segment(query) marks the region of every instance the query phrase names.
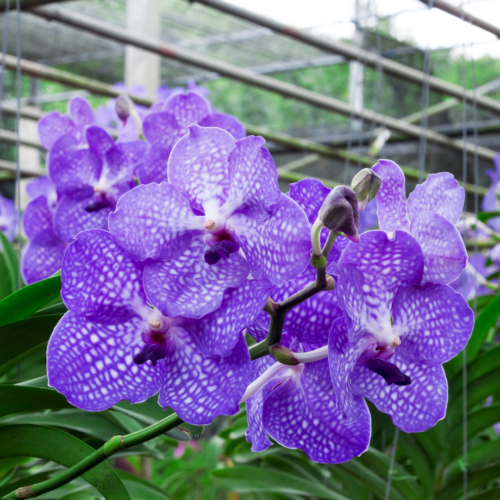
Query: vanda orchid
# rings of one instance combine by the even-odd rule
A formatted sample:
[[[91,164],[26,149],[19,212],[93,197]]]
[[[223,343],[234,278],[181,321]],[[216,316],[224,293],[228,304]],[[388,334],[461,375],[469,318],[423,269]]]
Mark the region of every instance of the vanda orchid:
[[[233,117],[216,112],[200,90],[171,91],[166,99],[138,113],[128,97],[115,100],[117,116],[125,122],[134,116],[135,134],[122,133],[117,141],[95,122],[90,105],[80,98],[69,103],[69,116],[52,114],[39,125],[42,142],[48,149],[48,178],[30,186],[32,200],[25,213],[24,227],[29,240],[23,255],[23,275],[30,283],[53,274],[61,264],[62,298],[68,310],[56,326],[48,344],[47,361],[48,383],[77,408],[101,413],[124,399],[135,405],[155,396],[161,409],[169,407],[187,424],[206,425],[218,416],[238,414],[245,402],[249,426],[246,436],[255,452],[263,452],[275,441],[284,447],[302,449],[313,462],[340,464],[366,452],[371,438],[371,419],[366,399],[391,417],[395,425],[407,432],[425,431],[444,417],[447,405],[447,381],[442,365],[463,350],[472,332],[474,317],[464,298],[449,286],[463,271],[468,257],[455,224],[461,215],[464,193],[450,174],[433,174],[406,199],[403,174],[396,164],[386,159],[356,174],[351,185],[331,189],[311,178],[290,185],[289,194],[280,192],[276,167],[262,137],[246,136],[243,126]]]

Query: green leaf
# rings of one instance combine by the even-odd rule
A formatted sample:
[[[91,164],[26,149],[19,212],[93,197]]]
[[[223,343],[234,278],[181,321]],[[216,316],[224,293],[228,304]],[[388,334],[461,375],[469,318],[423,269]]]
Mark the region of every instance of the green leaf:
[[[19,290],[18,282],[19,264],[18,260],[17,253],[13,246],[2,232],[0,230],[0,242],[2,250],[3,258],[6,269],[9,282],[12,290]]]
[[[500,293],[486,306],[476,318],[473,331],[470,339],[467,345],[467,362],[469,363],[473,361],[480,349],[483,342],[486,338],[491,327],[495,326],[500,315]],[[458,372],[462,366],[462,360],[463,354],[461,353],[450,362],[453,367],[454,373]]]
[[[37,411],[47,409],[53,409],[74,408],[67,401],[63,395],[51,389],[40,388],[15,385],[0,385],[0,416],[8,415],[25,411]]]
[[[164,410],[160,407],[157,401],[157,396],[153,396],[144,402],[137,404],[132,404],[125,400],[112,407],[111,410],[120,412],[137,420],[149,426],[167,417],[173,413],[173,411],[170,407]],[[187,430],[194,437],[201,435],[204,429],[204,426],[196,426],[188,424],[183,424],[182,428]],[[175,439],[179,439],[180,434],[174,432],[171,436]],[[165,433],[170,436],[170,432]]]
[[[61,288],[61,277],[52,277],[24,287],[0,301],[0,326],[27,318],[59,296]]]
[[[8,270],[5,259],[4,253],[0,249],[0,275],[3,279],[0,279],[0,300],[4,299],[5,297],[14,292],[14,290],[12,287],[9,274],[8,275]]]
[[[500,217],[500,212],[480,212],[477,217],[481,222],[485,222],[492,218],[496,217]]]
[[[0,367],[14,358],[42,343],[48,341],[54,328],[62,316],[60,315],[48,315],[40,317],[26,319],[5,325],[0,328]]]
[[[68,409],[55,412],[45,413],[34,413],[5,417],[0,420],[0,425],[11,424],[30,424],[57,427],[82,433],[94,437],[103,441],[107,441],[113,436],[123,434],[123,428],[107,419],[103,414],[97,413],[86,412],[76,409]]]
[[[45,480],[49,478],[53,474],[52,470],[42,472],[28,475],[18,479],[15,479],[1,486],[0,487],[0,498],[15,490],[21,487],[31,485]]]
[[[478,433],[500,421],[500,403],[498,403],[469,413],[467,417],[467,438],[469,440]],[[452,454],[462,446],[463,438],[462,439],[463,427],[462,423],[459,423],[450,430],[446,438],[446,442]]]
[[[482,468],[469,474],[467,480],[468,491],[471,491],[486,484],[490,481],[498,479],[500,476],[500,465],[494,465],[492,466]],[[436,498],[436,500],[457,500],[463,498],[463,486],[462,481],[458,481],[442,490],[442,491]],[[492,499],[496,499],[497,497],[493,496]]]
[[[31,456],[55,462],[66,467],[71,467],[95,451],[95,450],[75,437],[63,431],[54,428],[29,425],[0,426],[0,441],[2,445],[0,449],[0,457],[21,456]],[[103,495],[106,500],[125,500],[130,499],[128,492],[119,478],[107,462],[102,462],[81,476]]]
[[[270,470],[257,467],[246,467],[241,467],[218,469],[212,472],[211,475],[216,485],[227,490],[244,493],[249,492],[259,492],[280,493],[286,495],[304,495],[320,499],[341,500],[348,500],[346,497],[330,490],[317,482],[298,477],[296,475],[274,470]]]
[[[169,497],[159,488],[152,483],[147,481],[144,479],[119,469],[114,470],[123,482],[129,493],[132,500],[140,500],[144,499],[151,500],[169,500]]]

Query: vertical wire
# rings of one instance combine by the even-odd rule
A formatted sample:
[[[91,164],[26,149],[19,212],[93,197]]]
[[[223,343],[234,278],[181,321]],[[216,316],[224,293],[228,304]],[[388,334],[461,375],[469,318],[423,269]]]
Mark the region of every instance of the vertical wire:
[[[384,130],[386,121],[385,104],[385,95],[384,90],[385,90],[383,69],[381,61],[383,53],[380,31],[380,19],[378,15],[378,11],[377,0],[375,0],[374,5],[374,13],[376,20],[376,37],[378,57],[377,61],[378,81],[378,90],[380,98],[379,101],[378,112],[383,115],[383,120],[381,126],[382,130]],[[379,157],[384,158],[384,151],[386,147],[386,140],[384,143],[379,153]]]
[[[467,420],[467,351],[465,347],[462,353],[462,391],[463,403],[462,407],[463,417],[463,427],[462,431],[463,445],[462,449],[463,473],[463,500],[467,500],[468,496],[467,488],[468,482],[467,459],[468,461],[467,436],[468,431]],[[466,124],[467,118],[466,85],[466,50],[464,41],[462,45],[462,85],[463,89],[462,98],[462,139],[463,143],[462,160],[463,179],[464,185],[467,181],[467,153],[466,149],[467,137],[467,128]],[[461,20],[464,21],[464,6],[462,1],[461,6]],[[467,196],[465,196],[464,203],[464,211],[467,212]]]
[[[21,130],[20,123],[21,91],[21,73],[20,69],[21,51],[21,23],[20,0],[16,0],[16,14],[17,18],[16,31],[16,54],[17,58],[16,69],[16,95],[17,99],[16,114],[16,122],[17,130],[16,147],[17,151],[16,160],[16,198],[18,214],[18,258],[20,263],[21,253],[21,203],[20,170],[20,134]],[[21,289],[21,276],[20,265],[18,268],[18,289]]]
[[[3,30],[2,49],[2,58],[0,80],[0,101],[3,101],[4,93],[5,67],[5,60],[7,41],[8,28],[9,22],[10,4],[10,0],[6,0],[4,16]],[[0,125],[1,127],[2,115],[2,106],[0,106]]]
[[[424,53],[424,78],[422,87],[421,104],[421,108],[423,111],[421,118],[420,127],[419,150],[418,166],[419,174],[419,182],[423,182],[423,174],[425,170],[425,166],[427,153],[427,134],[422,133],[428,129],[428,116],[429,98],[430,90],[429,86],[430,66],[430,53],[429,40]],[[430,16],[433,6],[434,0],[429,0],[428,6],[429,16]]]
[[[394,472],[395,459],[397,448],[399,433],[399,428],[395,426],[395,431],[392,451],[390,465],[390,469],[389,469],[384,500],[389,500],[391,491],[393,470]]]

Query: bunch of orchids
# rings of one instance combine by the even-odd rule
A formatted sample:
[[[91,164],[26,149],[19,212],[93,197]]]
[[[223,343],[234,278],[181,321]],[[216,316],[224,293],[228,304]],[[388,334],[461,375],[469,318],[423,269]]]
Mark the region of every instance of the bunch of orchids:
[[[69,103],[69,116],[51,113],[38,124],[42,142],[48,150],[48,178],[30,185],[31,200],[23,224],[30,240],[23,253],[23,274],[29,283],[51,274],[61,265],[62,297],[68,309],[49,340],[47,360],[49,385],[65,395],[71,404],[88,411],[102,411],[125,399],[136,404],[158,394],[158,405],[172,408],[183,421],[195,425],[209,424],[216,416],[234,414],[246,402],[248,419],[247,437],[254,451],[264,451],[274,441],[286,447],[302,449],[312,460],[324,463],[341,463],[363,453],[370,443],[371,421],[365,397],[390,416],[395,425],[407,432],[424,431],[444,417],[447,403],[447,382],[441,365],[463,350],[473,329],[473,315],[464,298],[449,286],[466,267],[467,253],[455,225],[461,215],[464,193],[450,174],[433,174],[406,199],[403,173],[395,163],[384,159],[357,174],[350,185],[330,189],[312,178],[291,185],[287,195],[278,190],[278,171],[262,137],[248,136],[236,118],[216,112],[201,91],[171,92],[168,98],[146,110],[137,110],[128,97],[115,99],[118,119],[133,120],[137,134],[122,133],[116,140],[95,122],[89,103],[78,97]],[[364,231],[374,225],[375,203],[380,230]]]

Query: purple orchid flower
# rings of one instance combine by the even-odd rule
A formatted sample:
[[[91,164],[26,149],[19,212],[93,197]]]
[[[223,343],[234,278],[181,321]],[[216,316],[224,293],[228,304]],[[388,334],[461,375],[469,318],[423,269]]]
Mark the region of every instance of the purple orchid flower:
[[[185,422],[202,425],[210,423],[214,417],[225,414],[230,415],[238,412],[239,402],[248,384],[251,366],[249,353],[242,331],[264,305],[270,286],[268,282],[248,280],[238,288],[227,290],[218,310],[197,320],[179,316],[167,317],[151,306],[142,285],[143,264],[134,260],[116,244],[111,234],[101,230],[90,230],[79,233],[67,249],[62,266],[62,297],[69,310],[56,327],[49,341],[47,356],[49,385],[65,395],[71,404],[88,411],[103,411],[125,398],[132,403],[142,402],[160,391],[158,403],[164,408],[170,406]],[[204,355],[200,348],[203,343],[217,343],[220,349],[224,348],[224,357]]]
[[[335,321],[329,338],[329,363],[336,396],[337,408],[345,414],[347,422],[355,421],[358,416],[356,398],[365,397],[371,400],[379,410],[390,415],[395,425],[406,432],[421,432],[436,424],[445,415],[447,400],[447,381],[441,365],[457,355],[465,346],[472,332],[475,316],[466,301],[449,286],[431,283],[421,285],[425,269],[425,258],[419,243],[405,231],[396,230],[392,241],[384,231],[371,231],[362,235],[359,243],[349,245],[340,257],[336,282],[337,297],[345,316]]]
[[[455,226],[461,215],[464,198],[464,191],[450,173],[431,174],[423,184],[417,186],[406,203],[405,186],[405,177],[399,166],[390,160],[380,160],[372,169],[382,178],[382,184],[377,196],[377,210],[380,229],[389,233],[399,229],[412,235],[421,247],[425,261],[422,283],[431,282],[441,284],[447,284],[453,281],[459,276],[467,261],[467,253],[460,234]]]
[[[479,253],[475,253],[470,256],[466,267],[458,278],[449,285],[457,292],[461,294],[466,300],[470,300],[473,298],[492,293],[492,291],[485,286],[486,276],[496,269],[489,270],[486,266],[486,256]],[[494,249],[492,249],[491,255]]]
[[[17,229],[18,220],[19,215],[17,210],[15,207],[15,202],[0,195],[0,231],[5,235],[8,240],[12,242],[14,240]],[[0,245],[0,250],[2,248]]]
[[[46,150],[50,150],[58,140],[64,136],[71,136],[74,140],[75,144],[80,145],[86,144],[86,128],[95,122],[94,115],[91,107],[87,100],[81,97],[75,97],[68,102],[68,106],[67,115],[64,115],[57,111],[53,111],[48,113],[38,121],[37,127],[41,143]]]
[[[293,200],[279,192],[277,180],[277,170],[262,138],[250,136],[237,141],[227,132],[218,128],[203,128],[197,125],[191,125],[188,134],[177,143],[172,152],[168,166],[169,183],[142,185],[125,194],[118,202],[116,211],[110,215],[109,228],[117,242],[138,260],[145,261],[144,284],[147,295],[164,315],[199,318],[219,308],[225,289],[240,286],[250,273],[254,279],[265,279],[274,284],[283,284],[299,274],[307,265],[310,255],[310,226],[305,214]]]
[[[483,199],[482,204],[482,209],[487,212],[500,212],[500,201],[497,196],[500,195],[500,155],[496,155],[494,159],[495,170],[487,170],[486,174],[490,176],[491,181],[491,185]],[[488,225],[497,232],[500,232],[500,217],[495,217],[488,220]]]
[[[325,291],[305,301],[288,312],[286,316],[283,331],[296,337],[300,342],[315,346],[322,346],[327,344],[329,335],[333,321],[343,314],[338,304],[334,291]],[[331,191],[316,179],[306,179],[290,184],[290,198],[294,201],[304,210],[311,225],[315,222],[324,200]],[[306,268],[298,275],[285,283],[274,286],[269,293],[274,302],[280,302],[300,291],[316,279],[316,269],[309,263]],[[264,340],[269,329],[270,317],[264,310],[256,317],[256,323],[248,328],[248,332],[258,341]],[[335,270],[335,264],[349,241],[346,237],[338,236],[328,258],[327,274],[332,274]],[[327,239],[329,233],[328,229],[323,229],[320,240],[323,247]]]
[[[48,168],[50,176],[61,196],[55,212],[54,226],[59,238],[70,242],[74,235],[83,230],[94,228],[107,229],[109,212],[113,211],[120,196],[134,186],[133,175],[134,168],[145,152],[146,146],[142,140],[118,144],[100,127],[92,125],[86,128],[85,135],[88,147],[81,146],[73,135],[65,135],[57,140],[50,150],[48,160]]]
[[[366,404],[362,398],[357,398],[355,402],[358,419],[354,422],[347,424],[343,421],[341,412],[334,408],[335,395],[329,372],[328,360],[324,359],[294,366],[285,365],[275,361],[271,356],[266,356],[252,362],[252,382],[245,393],[244,399],[247,406],[248,429],[246,434],[247,440],[252,443],[252,451],[257,452],[264,451],[272,444],[267,435],[283,446],[294,449],[301,448],[311,460],[321,463],[341,463],[360,455],[368,448],[371,432],[371,419]],[[297,340],[290,336],[292,340],[290,347],[297,351],[300,346]]]
[[[48,176],[40,176],[29,181],[26,187],[26,191],[30,199],[33,200],[39,196],[46,196],[49,207],[53,208],[57,205],[58,198],[55,184],[51,180]]]
[[[188,125],[197,124],[202,127],[217,127],[227,131],[237,140],[246,137],[246,131],[244,127],[234,116],[212,111],[211,103],[196,89],[185,92],[173,92],[167,100],[153,105],[143,123],[144,136],[150,145],[148,152],[137,170],[137,174],[142,184],[167,181],[167,163],[173,147],[179,139],[188,133]]]

